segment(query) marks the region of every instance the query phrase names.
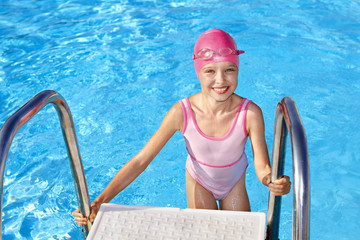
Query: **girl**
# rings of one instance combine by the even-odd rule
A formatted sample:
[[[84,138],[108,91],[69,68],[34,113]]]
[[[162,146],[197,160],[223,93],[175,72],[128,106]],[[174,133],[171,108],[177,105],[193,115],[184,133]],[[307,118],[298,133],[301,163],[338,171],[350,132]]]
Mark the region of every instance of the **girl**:
[[[188,207],[202,209],[218,209],[217,200],[221,210],[251,211],[245,184],[245,172],[248,164],[244,149],[248,137],[250,137],[253,153],[255,170],[258,178],[275,195],[283,195],[289,193],[291,185],[289,177],[285,176],[278,179],[272,183],[270,179],[271,168],[264,133],[264,123],[261,109],[254,103],[234,93],[238,83],[239,54],[244,52],[237,49],[236,44],[229,34],[219,29],[210,29],[202,34],[196,42],[193,56],[196,73],[201,84],[201,92],[180,101],[169,110],[159,128],[140,152],[122,167],[102,193],[95,200],[91,205],[91,214],[89,218],[85,217],[78,208],[72,214],[79,225],[84,225],[89,221],[93,221],[102,203],[107,203],[112,199],[142,173],[176,131],[180,131],[184,134],[186,148],[188,155],[186,163],[186,187]]]

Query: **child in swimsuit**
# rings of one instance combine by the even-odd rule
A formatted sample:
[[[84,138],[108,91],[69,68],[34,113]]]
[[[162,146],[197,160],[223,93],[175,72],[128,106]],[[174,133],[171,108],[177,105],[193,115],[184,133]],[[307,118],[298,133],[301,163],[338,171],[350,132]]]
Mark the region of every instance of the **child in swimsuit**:
[[[196,42],[193,55],[195,70],[201,85],[201,92],[180,101],[171,108],[164,118],[159,128],[140,152],[122,167],[102,193],[95,200],[91,205],[91,215],[87,218],[77,209],[72,214],[79,225],[83,225],[94,219],[102,203],[106,203],[111,200],[141,174],[173,135],[177,131],[181,131],[184,136],[186,148],[188,155],[186,163],[186,185],[188,208],[250,211],[250,206],[245,184],[245,172],[248,165],[247,159],[244,149],[248,137],[250,138],[253,152],[254,164],[258,179],[269,188],[270,192],[277,196],[289,193],[291,185],[289,177],[284,176],[273,182],[270,181],[271,168],[264,133],[264,122],[261,109],[253,102],[234,93],[238,83],[239,55],[245,52],[238,50],[232,37],[227,33],[219,29],[210,29],[202,34]]]

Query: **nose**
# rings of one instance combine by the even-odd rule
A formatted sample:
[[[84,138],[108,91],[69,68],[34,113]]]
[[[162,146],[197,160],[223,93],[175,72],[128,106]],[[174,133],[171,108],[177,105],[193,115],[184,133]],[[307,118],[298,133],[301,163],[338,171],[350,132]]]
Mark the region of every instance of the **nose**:
[[[224,82],[225,82],[225,73],[222,71],[218,71],[216,75],[216,79],[215,79],[216,81],[215,82],[220,85]]]

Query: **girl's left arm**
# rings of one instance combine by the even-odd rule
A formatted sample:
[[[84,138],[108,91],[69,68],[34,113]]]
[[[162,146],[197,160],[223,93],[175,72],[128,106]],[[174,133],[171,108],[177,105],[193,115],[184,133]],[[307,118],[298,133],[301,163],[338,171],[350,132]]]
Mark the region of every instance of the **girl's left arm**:
[[[268,151],[265,139],[265,128],[263,116],[261,109],[255,103],[251,103],[248,109],[246,119],[246,129],[251,141],[255,168],[257,176],[260,182],[269,187],[269,191],[271,191],[275,196],[283,195],[289,193],[291,186],[290,178],[287,176],[283,176],[271,183],[271,169]]]

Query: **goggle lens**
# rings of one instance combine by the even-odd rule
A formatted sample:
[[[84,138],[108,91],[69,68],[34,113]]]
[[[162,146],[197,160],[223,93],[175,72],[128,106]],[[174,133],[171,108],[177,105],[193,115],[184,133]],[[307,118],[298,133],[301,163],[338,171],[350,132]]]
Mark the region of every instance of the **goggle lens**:
[[[210,49],[205,48],[205,49],[200,50],[196,55],[196,57],[203,60],[207,60],[213,57],[214,51]]]
[[[225,57],[230,55],[234,53],[234,51],[232,49],[228,48],[222,48],[218,50],[218,53],[220,56],[224,56]]]
[[[195,59],[208,60],[212,58],[214,54],[224,57],[231,55],[238,55],[244,53],[244,51],[240,50],[234,50],[230,48],[221,48],[216,51],[206,48],[202,49],[198,52],[199,53],[193,55],[193,59]]]

